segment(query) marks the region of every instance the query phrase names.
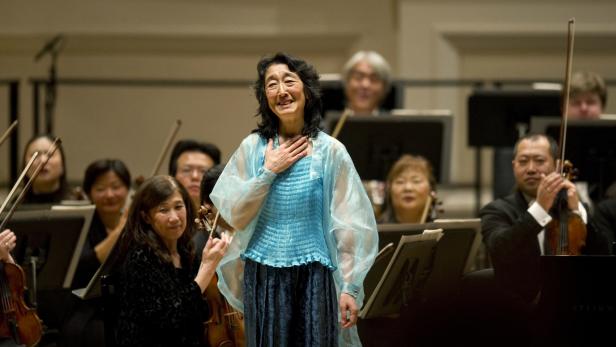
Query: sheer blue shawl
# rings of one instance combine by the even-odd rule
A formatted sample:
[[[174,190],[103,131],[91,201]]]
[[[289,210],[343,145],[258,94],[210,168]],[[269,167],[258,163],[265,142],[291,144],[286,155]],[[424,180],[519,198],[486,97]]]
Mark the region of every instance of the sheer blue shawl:
[[[359,309],[362,305],[364,297],[363,281],[375,258],[378,248],[378,237],[373,209],[359,176],[347,151],[342,143],[320,131],[312,141],[312,158],[310,166],[310,179],[322,178],[323,184],[324,209],[322,218],[327,246],[332,262],[336,268],[333,274],[338,297],[343,293],[348,293],[355,297]],[[245,138],[230,159],[213,190],[210,197],[224,219],[237,231],[217,269],[219,280],[218,287],[232,306],[243,312],[243,262],[239,256],[246,248],[254,231],[261,209],[276,174],[263,167],[265,150],[267,146],[267,140],[257,134],[252,134]],[[361,346],[357,333],[356,327],[340,330],[339,346]]]

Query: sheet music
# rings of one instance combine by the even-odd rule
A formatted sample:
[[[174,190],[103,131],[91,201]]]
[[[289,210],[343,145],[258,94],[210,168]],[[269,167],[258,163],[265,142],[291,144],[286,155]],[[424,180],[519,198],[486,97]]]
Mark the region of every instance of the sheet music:
[[[379,316],[379,312],[371,312],[374,310],[383,310],[387,311],[387,308],[379,307],[373,307],[378,304],[383,304],[383,300],[380,296],[389,294],[381,292],[384,290],[391,290],[392,282],[398,280],[400,273],[401,266],[400,262],[404,262],[410,257],[414,256],[421,260],[422,265],[429,261],[428,257],[432,256],[432,250],[443,234],[443,229],[435,229],[433,230],[424,230],[423,234],[402,236],[394,253],[385,271],[381,277],[375,289],[370,296],[360,313],[360,317],[363,318],[374,316]]]

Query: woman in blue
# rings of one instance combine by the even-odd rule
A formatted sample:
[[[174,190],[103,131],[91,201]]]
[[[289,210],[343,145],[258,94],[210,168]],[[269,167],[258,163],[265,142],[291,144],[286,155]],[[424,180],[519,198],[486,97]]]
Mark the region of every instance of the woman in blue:
[[[318,129],[321,114],[318,75],[313,67],[301,60],[279,52],[258,62],[258,77],[254,88],[259,105],[258,114],[260,120],[257,130],[244,139],[229,161],[210,196],[221,215],[237,232],[217,270],[219,277],[219,287],[230,303],[245,314],[246,338],[248,346],[361,346],[355,327],[358,312],[363,300],[363,280],[374,260],[377,250],[378,239],[372,207],[350,157],[342,144]]]

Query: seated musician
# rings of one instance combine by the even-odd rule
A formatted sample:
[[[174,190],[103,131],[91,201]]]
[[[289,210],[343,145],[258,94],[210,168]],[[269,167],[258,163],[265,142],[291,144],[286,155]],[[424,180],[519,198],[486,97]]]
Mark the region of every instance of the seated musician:
[[[391,82],[391,70],[389,64],[379,53],[372,51],[359,51],[352,56],[346,63],[343,69],[343,80],[345,92],[347,110],[350,114],[361,115],[378,115],[380,106],[390,88]]]
[[[66,177],[66,167],[64,151],[61,144],[59,146],[42,170],[38,174],[31,187],[27,192],[22,203],[27,204],[52,204],[61,202],[63,200],[72,198],[72,193],[68,185]],[[47,158],[47,153],[55,138],[50,135],[38,135],[29,140],[25,148],[22,162],[24,168],[34,153],[39,151],[39,155],[26,175],[29,179],[38,164]]]
[[[192,238],[195,231],[194,217],[191,199],[186,189],[172,177],[163,175],[150,178],[141,185],[131,205],[127,222],[119,244],[120,252],[115,271],[117,275],[117,294],[120,308],[114,334],[117,346],[202,346],[203,322],[207,320],[208,309],[201,295],[212,279],[217,265],[227,249],[229,239],[224,236],[220,239],[209,239],[203,250],[200,263],[195,265]]]
[[[431,201],[434,197],[436,188],[436,181],[433,175],[431,164],[423,157],[406,154],[400,157],[391,168],[388,174],[386,183],[385,202],[382,213],[379,219],[379,223],[424,223],[430,221],[430,214],[428,213],[431,207]]]
[[[173,177],[184,186],[190,195],[194,207],[197,208],[200,202],[200,184],[205,172],[213,166],[219,164],[221,153],[217,146],[209,143],[205,143],[190,139],[185,139],[177,142],[172,151],[169,162],[169,175]]]
[[[115,159],[103,159],[92,162],[86,169],[83,182],[83,190],[96,208],[72,283],[72,288],[85,288],[93,276],[112,250],[124,226],[127,214],[123,213],[131,183],[131,176],[126,166],[122,161]],[[104,347],[104,328],[102,306],[99,300],[84,300],[73,297],[72,304],[62,328],[62,345],[66,347],[81,346]]]
[[[578,71],[573,74],[571,78],[568,108],[568,118],[571,120],[599,120],[604,112],[607,100],[607,92],[606,85],[602,77],[596,73],[588,71]],[[576,188],[582,202],[589,207],[589,211],[593,211],[596,204],[604,198],[599,188],[603,185],[608,185],[612,182],[582,181],[575,181]]]
[[[606,237],[590,223],[586,209],[579,201],[575,185],[555,172],[557,152],[557,146],[554,140],[544,135],[528,135],[518,140],[515,146],[512,164],[516,183],[515,193],[491,202],[480,210],[483,239],[493,263],[496,283],[498,293],[491,293],[500,297],[501,308],[491,307],[492,312],[498,312],[498,318],[509,318],[507,327],[513,329],[528,330],[529,316],[537,302],[541,284],[540,271],[540,255],[546,254],[544,227],[554,218],[549,213],[553,206],[557,193],[565,188],[567,195],[567,203],[569,210],[580,216],[587,228],[586,245],[581,252],[585,254],[608,254],[608,249]]]
[[[10,253],[14,249],[16,245],[16,237],[14,233],[8,229],[4,229],[0,234],[0,262],[11,263],[15,263]],[[8,337],[0,336],[0,346],[5,347],[3,346],[9,347],[18,346],[12,338]]]
[[[350,115],[359,115],[363,116],[370,115],[378,116],[381,112],[380,107],[391,87],[391,69],[389,64],[382,55],[374,51],[358,51],[350,57],[343,67],[342,76],[346,104],[343,114]],[[384,185],[382,181],[376,180],[365,180],[363,183],[377,216],[379,215],[384,196]]]
[[[102,159],[91,163],[86,169],[83,184],[83,190],[96,208],[91,223],[87,238],[73,282],[73,288],[81,288],[86,286],[93,275],[109,254],[120,234],[125,222],[125,217],[123,213],[126,203],[131,183],[131,175],[125,164],[121,161],[116,159]]]
[[[606,85],[601,76],[593,72],[582,71],[574,73],[571,78],[569,105],[568,113],[569,119],[599,119],[603,113],[606,105],[607,97]]]

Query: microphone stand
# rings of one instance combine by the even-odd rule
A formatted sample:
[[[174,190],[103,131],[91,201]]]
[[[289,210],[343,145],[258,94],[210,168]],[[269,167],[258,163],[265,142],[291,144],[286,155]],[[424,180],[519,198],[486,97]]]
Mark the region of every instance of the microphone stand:
[[[63,47],[63,36],[59,34],[45,44],[45,45],[36,55],[34,59],[37,61],[47,54],[51,55],[51,62],[49,70],[49,75],[45,84],[45,133],[53,133],[53,120],[57,91],[57,59],[59,54]]]

